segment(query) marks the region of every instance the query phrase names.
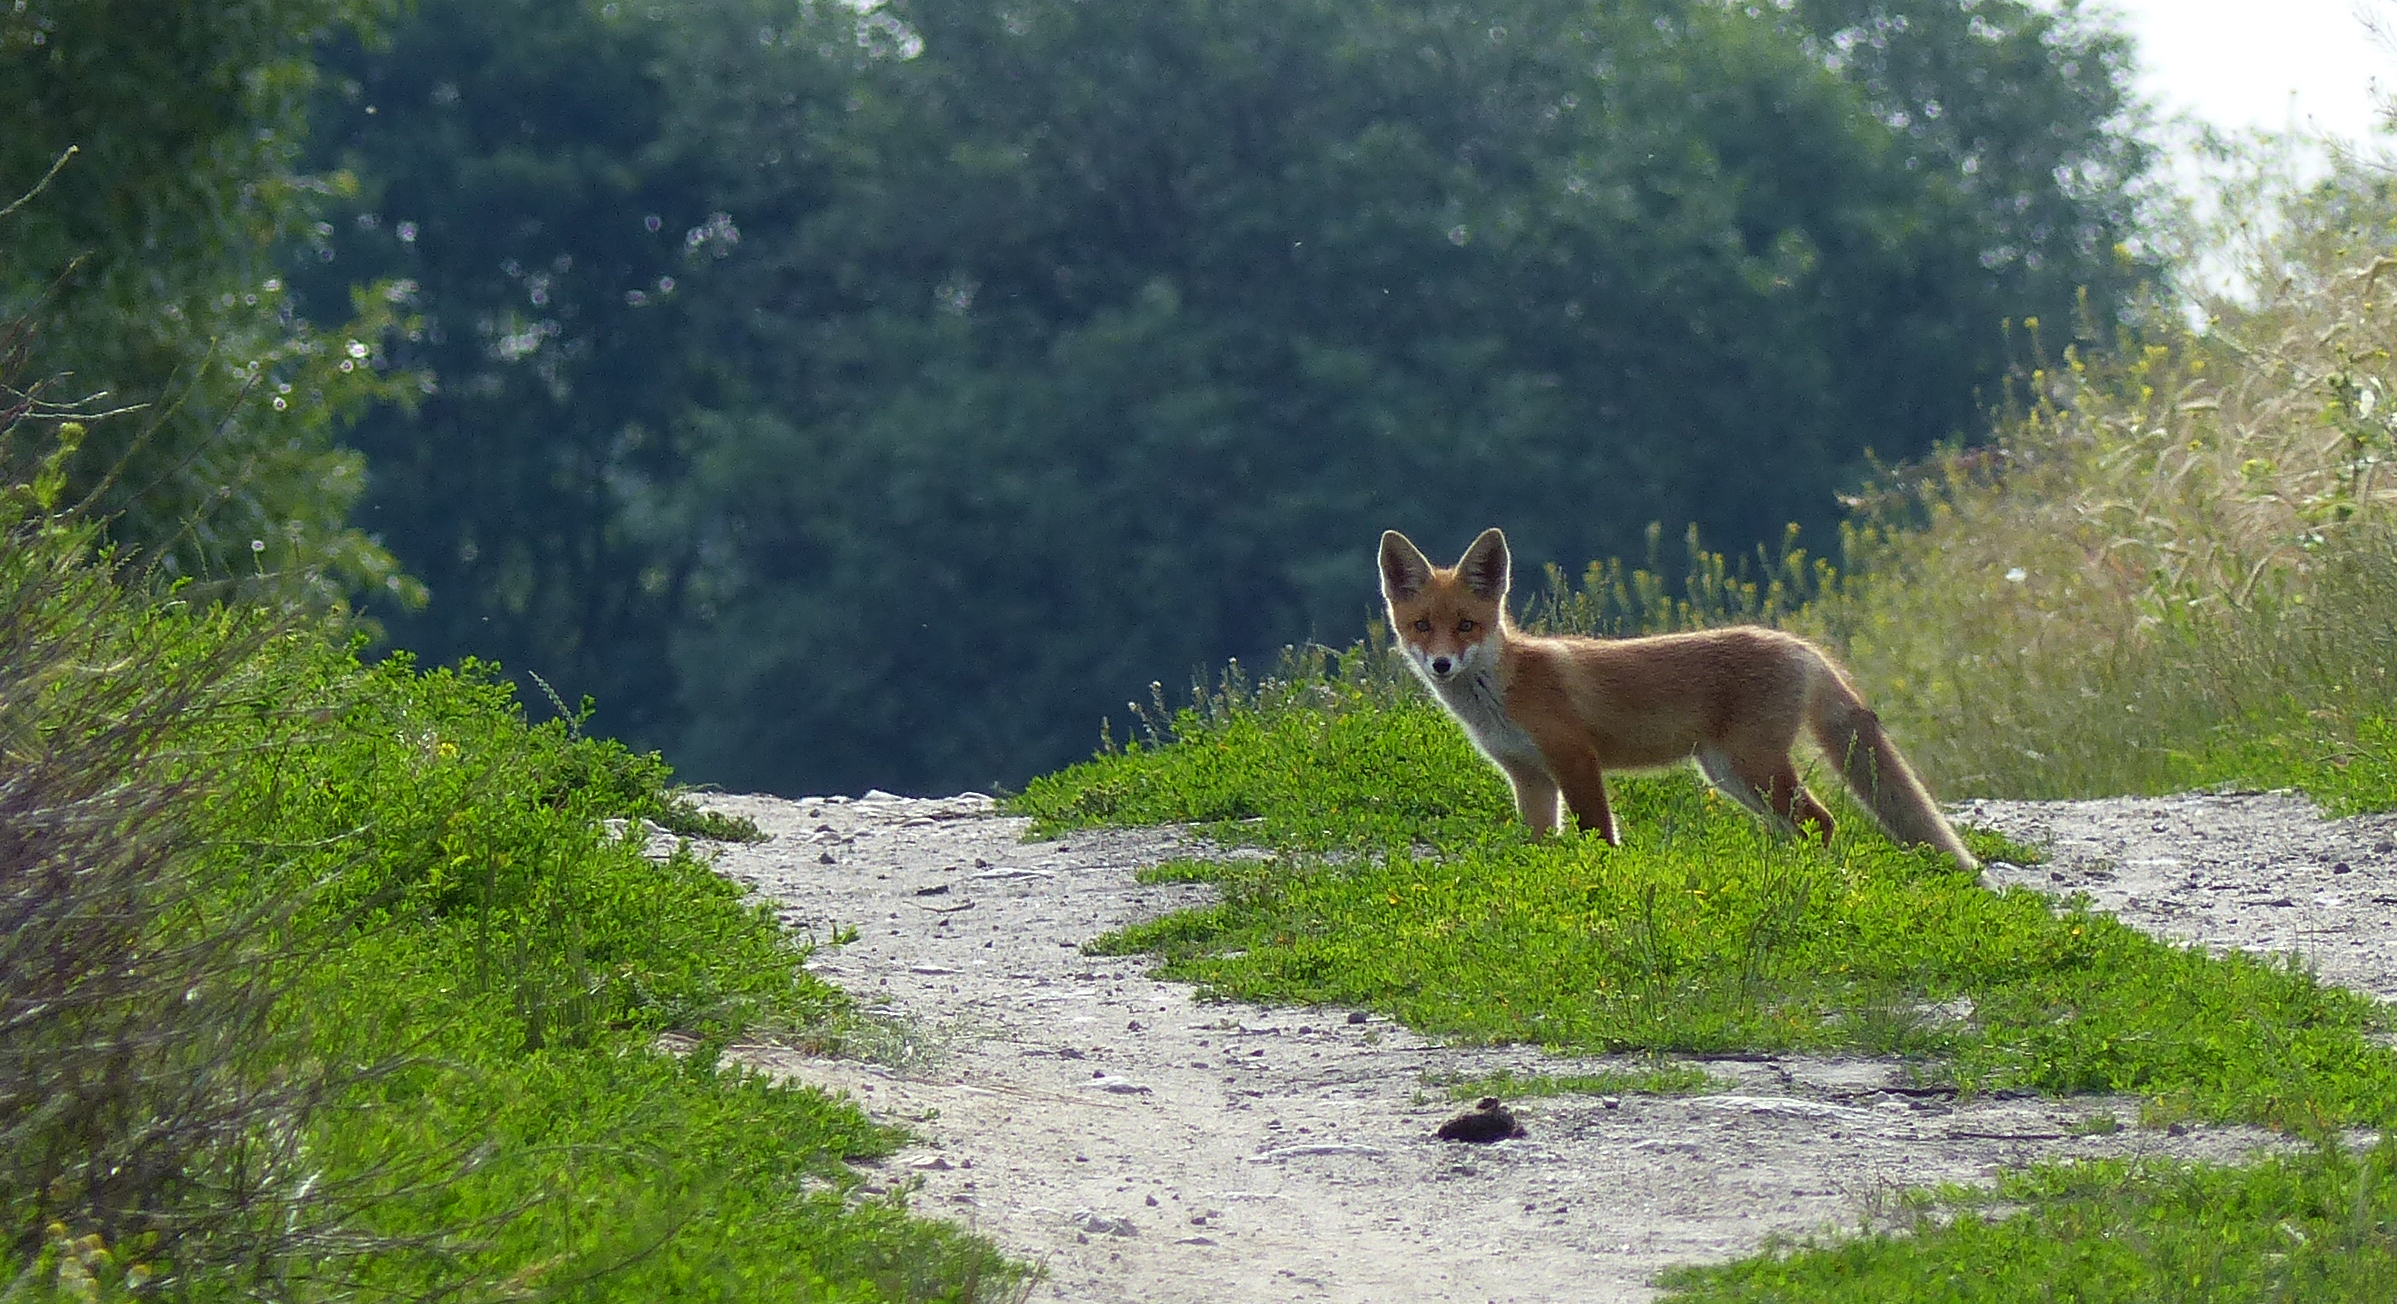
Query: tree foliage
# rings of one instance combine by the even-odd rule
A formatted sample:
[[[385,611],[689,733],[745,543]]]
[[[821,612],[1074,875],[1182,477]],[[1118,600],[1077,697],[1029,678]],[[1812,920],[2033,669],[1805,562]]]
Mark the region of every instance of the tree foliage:
[[[635,698],[644,738],[715,780],[774,788],[941,787],[1015,779],[1086,749],[1101,717],[1158,680],[1301,638],[1350,638],[1371,604],[1370,539],[1392,524],[1437,540],[1503,521],[1527,557],[1574,561],[1633,550],[1652,519],[1744,546],[1796,521],[1824,536],[1867,451],[1902,459],[1977,427],[1980,390],[2004,372],[2006,318],[2087,319],[2102,330],[2148,271],[2123,253],[2142,158],[2126,138],[2119,38],[2010,0],[1904,0],[1735,8],[1686,0],[1487,0],[1470,8],[1402,0],[1169,0],[1139,5],[898,0],[878,6],[691,0],[649,8],[518,2],[443,6],[353,73],[376,119],[349,118],[338,156],[381,183],[363,210],[419,223],[404,263],[443,330],[442,399],[371,426],[391,535],[451,608],[427,652],[488,651]],[[500,345],[544,331],[514,360]]]
[[[338,421],[370,400],[398,395],[378,368],[381,337],[398,315],[381,299],[333,303],[315,328],[294,313],[276,262],[281,250],[316,239],[315,205],[338,181],[298,169],[315,43],[326,33],[371,23],[385,0],[201,0],[195,3],[127,5],[88,0],[27,0],[0,14],[0,101],[9,105],[9,129],[0,135],[0,190],[16,199],[74,150],[48,186],[0,224],[0,316],[41,320],[27,375],[57,376],[44,397],[71,407],[144,409],[98,427],[74,467],[74,492],[95,495],[116,542],[148,555],[163,575],[242,580],[255,592],[325,604],[361,591],[410,592],[388,553],[348,524],[363,467],[332,440]]]
[[[716,384],[690,344],[680,288],[689,230],[706,222],[708,187],[660,139],[667,91],[655,74],[661,23],[609,17],[573,0],[429,0],[383,42],[342,41],[325,50],[320,160],[362,179],[299,285],[308,304],[336,303],[361,278],[401,285],[420,327],[395,356],[433,382],[413,408],[386,407],[367,415],[349,435],[372,469],[359,518],[400,555],[435,599],[419,611],[386,602],[379,610],[396,644],[443,654],[495,656],[577,693],[596,694],[609,732],[652,734],[673,698],[663,649],[679,582],[670,564],[631,540],[614,484],[656,471],[678,414],[711,398]]]

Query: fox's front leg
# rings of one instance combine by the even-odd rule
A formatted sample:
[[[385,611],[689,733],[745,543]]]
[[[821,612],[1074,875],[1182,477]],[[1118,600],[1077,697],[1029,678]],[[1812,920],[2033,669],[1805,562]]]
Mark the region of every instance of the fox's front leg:
[[[1536,765],[1520,761],[1500,764],[1512,787],[1519,814],[1535,838],[1545,836],[1555,830],[1559,822],[1559,787],[1545,770]]]
[[[1586,832],[1596,832],[1611,846],[1621,846],[1620,833],[1611,811],[1602,770],[1595,750],[1584,743],[1542,748],[1555,782],[1581,829]]]

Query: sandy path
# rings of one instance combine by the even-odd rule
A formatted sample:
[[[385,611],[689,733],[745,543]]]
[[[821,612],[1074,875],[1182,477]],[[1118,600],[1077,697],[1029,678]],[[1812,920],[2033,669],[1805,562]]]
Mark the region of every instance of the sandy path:
[[[853,924],[858,940],[818,951],[812,969],[897,1017],[900,1032],[875,1062],[819,1059],[763,1046],[738,1053],[791,1078],[853,1093],[877,1116],[907,1123],[924,1141],[885,1165],[887,1181],[920,1180],[919,1210],[955,1217],[1048,1269],[1034,1301],[1244,1304],[1248,1301],[1639,1301],[1660,1267],[1751,1253],[1768,1235],[1856,1224],[1879,1194],[2049,1157],[2158,1151],[2233,1159],[2267,1139],[2251,1128],[2076,1136],[2076,1124],[2096,1114],[2136,1117],[2126,1100],[1952,1099],[1913,1090],[1895,1063],[1786,1057],[1710,1061],[1709,1070],[1740,1082],[1734,1094],[1693,1098],[1556,1098],[1523,1106],[1529,1137],[1485,1147],[1440,1142],[1429,1134],[1456,1110],[1424,1075],[1580,1067],[1520,1049],[1442,1048],[1378,1017],[1354,1024],[1343,1011],[1194,1003],[1188,987],[1146,980],[1143,960],[1083,956],[1077,944],[1125,922],[1204,900],[1206,888],[1136,885],[1133,870],[1174,853],[1168,830],[1095,831],[1028,845],[1024,825],[971,796],[944,800],[711,798],[711,806],[757,819],[772,841],[722,849],[717,867],[820,935]],[[1975,805],[1968,818],[2058,848],[2054,865],[1990,874],[2053,891],[2085,890],[2139,926],[2207,944],[2306,949],[2331,978],[2386,997],[2397,989],[2397,820],[2327,823],[2288,797],[2210,797],[2138,802]]]

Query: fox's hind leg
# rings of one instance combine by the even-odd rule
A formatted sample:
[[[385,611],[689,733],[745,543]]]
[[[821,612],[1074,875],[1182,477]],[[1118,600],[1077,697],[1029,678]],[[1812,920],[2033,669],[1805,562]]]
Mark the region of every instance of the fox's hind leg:
[[[1818,838],[1828,844],[1833,830],[1833,818],[1805,787],[1786,755],[1764,764],[1741,761],[1726,750],[1712,745],[1702,745],[1695,754],[1702,772],[1717,789],[1778,827],[1794,832],[1811,823]]]
[[[1767,802],[1765,795],[1737,772],[1728,753],[1713,745],[1701,745],[1694,755],[1703,774],[1713,787],[1760,817],[1773,821],[1780,818]]]
[[[1831,815],[1804,786],[1793,765],[1785,758],[1770,777],[1767,797],[1777,814],[1791,826],[1801,828],[1811,825],[1818,840],[1828,846],[1835,826]]]

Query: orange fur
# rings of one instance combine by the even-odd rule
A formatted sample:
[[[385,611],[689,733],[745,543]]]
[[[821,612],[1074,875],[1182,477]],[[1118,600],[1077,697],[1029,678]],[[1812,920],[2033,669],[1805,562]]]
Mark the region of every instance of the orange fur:
[[[1484,531],[1454,567],[1435,567],[1401,533],[1384,533],[1380,561],[1388,619],[1410,664],[1512,784],[1521,818],[1539,834],[1558,827],[1560,799],[1582,828],[1621,844],[1603,780],[1606,770],[1655,768],[1693,759],[1717,789],[1780,826],[1831,836],[1833,818],[1803,785],[1791,757],[1800,735],[1813,737],[1893,841],[1934,846],[1968,870],[1979,867],[1838,666],[1815,644],[1781,631],[1751,625],[1631,639],[1535,637],[1515,629],[1505,607],[1512,563],[1501,531]]]

